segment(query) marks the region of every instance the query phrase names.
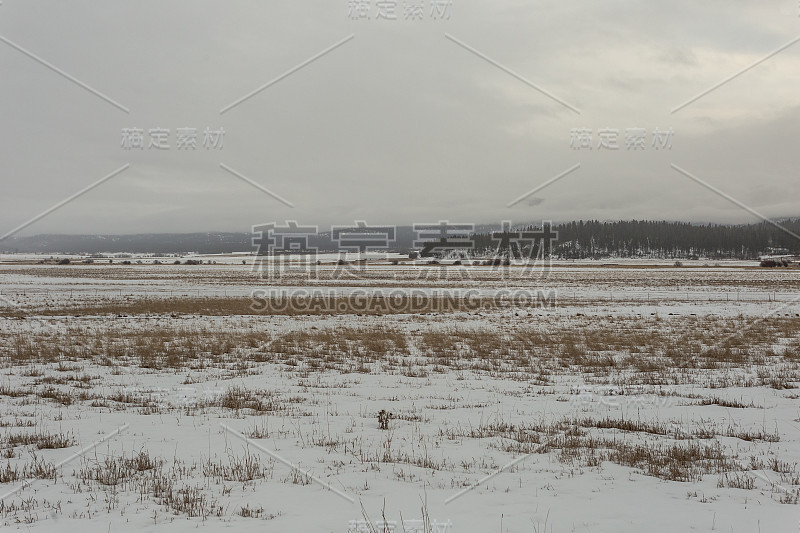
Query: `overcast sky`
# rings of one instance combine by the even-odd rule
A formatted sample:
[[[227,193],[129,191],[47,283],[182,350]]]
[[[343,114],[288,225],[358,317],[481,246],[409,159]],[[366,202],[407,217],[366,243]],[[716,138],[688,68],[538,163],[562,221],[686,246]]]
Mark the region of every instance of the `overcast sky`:
[[[672,110],[800,36],[797,1],[507,1],[452,0],[446,20],[435,19],[426,0],[422,20],[406,20],[407,0],[396,1],[396,20],[377,19],[378,1],[372,0],[370,19],[352,20],[349,0],[261,1],[147,0],[3,0],[0,6],[0,117],[1,235],[129,163],[128,169],[24,229],[20,235],[43,233],[103,233],[249,231],[252,225],[289,219],[323,228],[362,219],[374,224],[408,224],[440,221],[485,223],[583,219],[657,219],[751,223],[759,218],[671,168],[673,163],[758,213],[772,217],[800,215],[800,42],[676,112]],[[229,110],[220,110],[339,43],[338,47]],[[144,150],[122,148],[122,128],[144,129]],[[197,150],[177,150],[177,128],[197,128]],[[645,149],[626,150],[626,128],[645,128]],[[148,149],[153,128],[170,129],[168,150]],[[202,147],[204,129],[225,130],[222,149]],[[653,147],[653,129],[674,130],[671,150]],[[603,128],[618,129],[618,151],[598,147]],[[590,129],[592,149],[571,147],[573,129]],[[571,168],[573,172],[508,208],[510,203]],[[258,188],[220,167],[221,163],[256,184]],[[260,189],[266,189],[295,207],[289,207]],[[130,111],[125,112],[88,88]],[[61,75],[30,56],[61,70]]]

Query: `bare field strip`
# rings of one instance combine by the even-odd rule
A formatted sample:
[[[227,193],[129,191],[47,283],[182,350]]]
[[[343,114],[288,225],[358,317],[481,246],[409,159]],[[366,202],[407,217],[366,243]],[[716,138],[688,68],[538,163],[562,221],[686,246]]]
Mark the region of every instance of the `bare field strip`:
[[[277,279],[262,279],[259,273],[252,271],[251,265],[198,265],[194,266],[152,265],[84,265],[20,267],[16,265],[0,265],[0,274],[7,280],[8,290],[16,291],[25,288],[35,290],[48,286],[77,290],[106,287],[111,282],[119,282],[118,287],[140,286],[168,290],[195,289],[220,290],[229,287],[332,285],[344,287],[447,286],[461,287],[527,285],[578,290],[589,287],[604,291],[626,288],[645,290],[680,290],[700,292],[718,290],[774,292],[787,291],[800,292],[800,269],[767,269],[745,266],[705,266],[683,267],[622,265],[609,267],[553,263],[551,267],[537,266],[532,272],[518,266],[496,268],[463,266],[372,266],[351,270],[340,270],[332,266],[313,271],[314,283],[309,283],[308,273],[283,272]]]
[[[733,310],[742,305],[741,315],[752,313],[754,308],[745,306],[772,304],[778,317],[800,317],[800,310],[792,304],[800,301],[800,295],[789,293],[736,293],[634,292],[628,291],[583,294],[553,290],[463,291],[455,292],[440,288],[432,291],[417,289],[371,289],[352,293],[335,290],[297,289],[275,289],[282,297],[266,295],[227,297],[218,296],[166,295],[113,293],[99,296],[93,293],[62,295],[56,292],[39,292],[10,294],[0,300],[0,317],[20,319],[42,317],[108,317],[173,315],[178,316],[290,316],[313,315],[359,315],[372,316],[406,314],[461,313],[497,310],[514,310],[518,312],[556,312],[561,315],[588,312],[599,314],[623,310],[629,314],[657,316],[675,314],[702,315],[713,311],[714,306],[727,305]]]
[[[534,293],[527,295],[523,301],[511,301],[507,299],[481,297],[477,295],[467,298],[457,296],[438,297],[421,294],[413,295],[400,293],[395,297],[385,296],[373,297],[365,295],[339,295],[330,297],[294,296],[290,292],[288,298],[199,298],[137,297],[104,299],[96,303],[78,301],[71,305],[64,305],[62,301],[52,305],[40,305],[36,307],[6,306],[0,309],[0,317],[17,318],[44,316],[160,315],[169,314],[208,316],[279,315],[330,315],[345,314],[382,315],[386,314],[447,313],[480,310],[488,310],[511,306],[541,308],[554,307],[557,303],[554,295],[543,294],[540,298]]]

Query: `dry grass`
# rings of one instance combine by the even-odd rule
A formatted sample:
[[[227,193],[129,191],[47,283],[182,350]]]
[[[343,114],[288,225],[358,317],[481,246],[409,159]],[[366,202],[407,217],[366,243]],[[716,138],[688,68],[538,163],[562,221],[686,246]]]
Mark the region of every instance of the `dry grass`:
[[[461,295],[457,293],[429,296],[417,293],[399,293],[397,297],[381,296],[368,296],[364,294],[329,296],[312,295],[303,297],[299,296],[290,300],[276,297],[263,298],[239,297],[132,297],[100,299],[96,301],[77,300],[71,303],[59,301],[47,305],[15,306],[0,307],[0,317],[6,318],[103,316],[127,317],[132,316],[241,316],[308,316],[358,315],[375,316],[405,314],[450,313],[498,309],[504,307],[552,307],[556,304],[555,293],[531,294],[514,302],[508,299],[480,298],[474,295]]]
[[[731,417],[710,416],[715,409],[764,410],[740,391],[728,397],[725,387],[771,387],[778,394],[800,384],[800,321],[786,316],[757,322],[743,318],[693,317],[658,318],[570,316],[511,319],[499,325],[473,318],[469,325],[418,317],[406,320],[369,318],[357,326],[331,326],[331,321],[297,321],[297,329],[278,329],[269,322],[247,317],[202,321],[159,319],[59,321],[57,328],[0,331],[0,361],[16,379],[0,384],[0,396],[9,407],[53,402],[76,409],[133,411],[142,414],[209,415],[259,417],[246,433],[252,438],[289,438],[333,456],[331,470],[347,471],[348,464],[369,472],[390,465],[395,480],[418,484],[421,470],[465,476],[498,468],[491,456],[460,458],[444,447],[466,439],[481,440],[497,454],[547,453],[565,468],[598,467],[609,461],[664,480],[692,483],[712,474],[721,486],[750,491],[756,485],[741,472],[751,469],[772,470],[779,481],[794,490],[800,483],[796,466],[776,457],[745,465],[737,454],[743,450],[764,449],[781,439],[776,428],[737,424]],[[623,395],[645,390],[658,394],[662,385],[690,385],[692,393],[672,392],[698,413],[702,423],[679,420],[644,420],[619,416],[574,415],[549,422],[534,420],[512,423],[501,420],[483,421],[468,427],[443,425],[438,433],[420,431],[432,418],[414,406],[393,408],[384,432],[377,430],[376,411],[366,412],[341,435],[324,428],[320,413],[299,410],[318,406],[325,387],[349,388],[363,373],[388,373],[418,379],[441,373],[458,380],[490,377],[518,383],[521,399],[536,394],[554,394],[567,383],[603,384]],[[275,518],[261,507],[238,504],[229,509],[220,496],[234,484],[248,487],[275,479],[273,464],[248,454],[195,461],[156,457],[144,450],[128,455],[84,460],[74,473],[73,491],[104,495],[108,510],[121,509],[125,493],[154,504],[164,514],[204,518],[235,515],[261,519]],[[256,376],[270,370],[295,381],[300,391],[292,395],[271,389],[230,384],[216,396],[199,399],[191,406],[163,405],[144,391],[131,391],[110,383],[98,388],[101,376],[125,367],[140,375],[170,375],[191,384],[193,378]],[[41,477],[57,479],[60,474],[40,459],[23,465],[20,452],[73,445],[70,435],[17,429],[34,426],[19,416],[1,419],[7,435],[0,443],[7,461],[0,482]],[[433,397],[426,409],[491,409],[489,402]],[[302,471],[291,470],[276,481],[303,486],[312,482]],[[783,503],[797,503],[797,491],[778,495]],[[414,427],[411,440],[396,433],[401,427]],[[327,374],[336,376],[337,384],[325,383]],[[381,436],[370,436],[366,424]]]
[[[62,332],[46,329],[30,333],[0,332],[0,346],[9,366],[25,365],[38,395],[62,404],[93,398],[89,390],[97,377],[82,371],[81,361],[110,367],[135,366],[146,369],[201,369],[216,365],[229,365],[242,375],[252,366],[264,363],[281,363],[302,373],[333,371],[348,373],[394,372],[409,376],[425,376],[432,372],[473,371],[547,383],[559,375],[585,375],[586,382],[603,382],[620,385],[664,385],[695,384],[712,388],[765,386],[778,390],[795,388],[800,380],[800,320],[781,318],[763,320],[681,317],[668,320],[648,320],[635,317],[613,319],[613,328],[605,317],[576,317],[566,320],[543,320],[507,328],[450,326],[411,332],[404,328],[382,324],[365,327],[326,327],[284,332],[267,331],[243,317],[239,322],[185,326],[178,321],[140,328],[112,321],[99,325],[69,326]],[[0,383],[0,394],[15,397],[24,396],[26,391],[10,390]],[[56,364],[59,374],[49,374],[35,365]],[[731,407],[747,407],[718,399],[709,403]],[[725,339],[713,346],[708,339]]]
[[[618,419],[574,419],[564,418],[550,423],[509,424],[501,420],[468,428],[458,427],[440,431],[440,436],[452,440],[467,438],[495,439],[495,446],[507,452],[522,454],[558,452],[558,458],[563,463],[580,466],[597,466],[605,461],[636,468],[648,475],[671,481],[698,481],[705,474],[722,474],[741,471],[742,465],[728,456],[715,438],[716,432],[701,428],[685,433],[677,429],[669,429],[671,425]],[[747,440],[754,440],[761,437],[771,442],[777,441],[777,435],[766,435],[742,432],[735,436]]]
[[[241,457],[230,456],[228,460],[207,461],[203,463],[188,463],[175,459],[169,463],[161,458],[151,456],[148,451],[142,450],[127,456],[108,456],[101,460],[84,457],[78,469],[72,473],[76,479],[72,489],[77,492],[101,491],[105,493],[109,512],[119,506],[119,495],[125,493],[136,494],[139,502],[151,500],[171,514],[180,514],[204,519],[223,516],[227,510],[218,499],[219,493],[211,489],[216,485],[231,482],[251,486],[258,480],[272,479],[274,472],[274,462],[262,463],[258,457],[248,454]],[[199,484],[187,481],[197,476],[203,480]],[[262,517],[263,509],[259,512],[252,511],[251,517]],[[274,514],[262,518],[274,518]],[[230,491],[223,489],[223,495]]]
[[[0,437],[0,446],[8,447],[27,446],[33,446],[37,449],[58,449],[65,448],[78,444],[73,434],[64,433],[51,433],[45,430],[41,430],[33,433],[25,432],[9,433],[4,436]]]

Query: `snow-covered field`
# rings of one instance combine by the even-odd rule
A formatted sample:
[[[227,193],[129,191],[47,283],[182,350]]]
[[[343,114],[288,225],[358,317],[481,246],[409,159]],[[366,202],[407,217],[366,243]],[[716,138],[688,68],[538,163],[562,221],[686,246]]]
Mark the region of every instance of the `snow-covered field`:
[[[546,274],[520,275],[520,264],[505,269],[380,262],[341,276],[325,261],[310,282],[297,272],[279,280],[260,278],[239,256],[203,257],[204,265],[142,264],[36,264],[37,257],[3,256],[0,266],[0,527],[11,530],[58,531],[218,530],[330,532],[383,531],[382,520],[411,532],[420,518],[451,532],[673,532],[678,531],[795,532],[800,514],[800,269],[757,269],[750,263],[672,262],[556,263]],[[353,298],[417,290],[429,300],[449,294],[471,294],[480,305],[409,312],[392,304],[357,309]],[[321,290],[335,300],[333,310],[310,306],[292,311],[252,310],[251,292],[279,288],[285,292]],[[543,306],[496,298],[498,294],[552,290],[557,297]]]

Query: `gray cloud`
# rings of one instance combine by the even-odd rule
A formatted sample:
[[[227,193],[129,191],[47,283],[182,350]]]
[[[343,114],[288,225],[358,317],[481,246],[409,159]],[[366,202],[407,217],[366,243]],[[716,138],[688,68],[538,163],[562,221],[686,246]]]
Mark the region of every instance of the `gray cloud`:
[[[753,220],[752,216],[671,170],[673,161],[768,216],[798,215],[798,152],[793,146],[800,112],[798,44],[677,113],[670,110],[800,35],[800,18],[783,3],[732,2],[545,2],[454,0],[450,21],[378,21],[349,21],[347,0],[295,2],[216,1],[136,2],[5,0],[0,8],[0,34],[131,109],[128,115],[1,42],[0,115],[4,117],[0,155],[1,200],[0,235],[128,162],[132,168],[26,229],[25,234],[52,232],[246,231],[252,224],[287,219],[322,225],[351,223],[354,219],[403,224],[447,219],[483,223],[503,220],[657,218],[728,222]],[[615,151],[570,149],[570,129],[585,128],[607,128],[674,128],[673,150],[635,152]],[[177,151],[173,145],[176,127],[225,128],[223,150]],[[121,128],[171,128],[171,151],[120,149]],[[355,39],[224,114],[218,110],[351,34]],[[579,116],[445,38],[445,31],[581,110]],[[528,200],[508,209],[505,204],[579,162],[581,169],[536,194],[547,202]],[[293,210],[220,169],[221,161],[296,205]]]

